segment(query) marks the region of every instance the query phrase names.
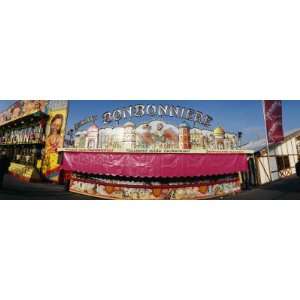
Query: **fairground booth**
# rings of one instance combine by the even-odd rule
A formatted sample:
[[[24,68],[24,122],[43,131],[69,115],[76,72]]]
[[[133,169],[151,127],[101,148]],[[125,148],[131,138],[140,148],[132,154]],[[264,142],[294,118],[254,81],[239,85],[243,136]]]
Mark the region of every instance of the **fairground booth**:
[[[74,129],[75,134],[73,142],[66,148],[59,149],[61,156],[61,171],[69,181],[69,191],[105,199],[204,199],[218,197],[239,192],[241,188],[240,174],[248,169],[247,156],[248,151],[239,149],[238,134],[227,132],[220,126],[213,128],[209,127],[213,118],[197,110],[171,105],[135,105],[114,110],[103,114],[100,126],[96,125],[97,116],[91,116],[75,124]],[[86,130],[81,130],[82,125],[86,125]],[[147,121],[143,120],[147,116]]]
[[[67,117],[68,101],[27,100],[25,101],[16,101],[4,111],[0,112],[0,153],[5,152],[11,161],[9,169],[10,174],[24,181],[40,181],[44,180],[58,182],[59,169],[57,149],[63,147],[64,139],[64,131]]]

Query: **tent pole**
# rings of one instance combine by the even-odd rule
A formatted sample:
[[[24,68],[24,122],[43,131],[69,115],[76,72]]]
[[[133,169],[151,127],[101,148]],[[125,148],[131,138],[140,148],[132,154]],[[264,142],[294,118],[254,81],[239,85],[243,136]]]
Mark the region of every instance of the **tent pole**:
[[[268,139],[267,126],[266,122],[265,107],[264,102],[265,100],[262,101],[263,112],[265,127],[266,142],[267,148],[267,158],[268,168],[270,176],[270,178],[269,176],[271,183],[272,181],[272,175],[271,171],[269,157],[270,159],[269,143]]]

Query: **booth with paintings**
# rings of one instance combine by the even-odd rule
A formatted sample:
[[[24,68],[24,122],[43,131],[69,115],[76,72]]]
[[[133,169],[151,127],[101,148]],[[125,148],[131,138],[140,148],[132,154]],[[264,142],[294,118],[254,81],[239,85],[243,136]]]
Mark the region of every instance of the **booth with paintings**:
[[[225,131],[220,125],[212,130],[210,124],[212,117],[191,109],[169,105],[136,105],[103,114],[102,126],[98,126],[95,122],[96,118],[89,118],[93,123],[85,130],[80,130],[80,126],[76,126],[75,140],[72,147],[59,149],[61,156],[61,170],[68,175],[70,191],[104,199],[177,199],[203,199],[220,197],[240,191],[241,185],[239,173],[247,170],[247,150],[240,150],[237,134]],[[181,119],[180,123],[170,122],[169,117]],[[141,122],[139,117],[147,115],[152,118]],[[83,119],[80,124],[87,124]],[[118,123],[123,120],[122,126]]]
[[[66,122],[67,112],[67,101],[28,100],[17,101],[7,109],[0,113],[0,151],[5,152],[11,161],[9,169],[9,173],[25,181],[39,181],[44,180],[57,181],[59,167],[57,149],[63,147],[64,137],[64,130]]]

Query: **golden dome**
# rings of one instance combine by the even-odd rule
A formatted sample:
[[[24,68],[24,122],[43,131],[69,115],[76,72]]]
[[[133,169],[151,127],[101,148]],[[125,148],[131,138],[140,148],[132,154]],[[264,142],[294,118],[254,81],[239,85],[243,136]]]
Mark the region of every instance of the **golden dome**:
[[[214,129],[213,134],[216,136],[224,136],[225,135],[225,131],[222,127],[218,127]]]

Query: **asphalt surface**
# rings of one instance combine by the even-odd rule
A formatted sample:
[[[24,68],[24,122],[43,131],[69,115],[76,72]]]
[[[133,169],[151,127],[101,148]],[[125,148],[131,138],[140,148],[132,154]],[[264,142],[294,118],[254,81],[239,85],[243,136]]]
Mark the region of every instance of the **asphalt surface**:
[[[259,186],[254,188],[250,190],[244,191],[234,196],[227,196],[222,199],[258,200],[300,200],[300,177],[293,175],[288,177],[275,181],[271,183]]]
[[[44,183],[25,183],[20,181],[14,177],[6,174],[4,181],[3,188],[0,192],[0,199],[25,199],[23,200],[37,199],[44,200],[49,199],[60,200],[64,199],[66,200],[71,199],[79,200],[87,199],[94,200],[99,199],[65,191],[63,186],[54,184]],[[221,199],[250,200],[273,200],[280,199],[284,200],[293,199],[300,199],[300,178],[295,175],[283,179],[239,193],[234,196],[228,196]]]
[[[0,191],[0,199],[15,200],[64,200],[80,200],[87,199],[94,200],[98,198],[91,197],[69,192],[64,190],[64,186],[55,184],[47,183],[28,183],[22,182],[14,177],[9,175],[6,175],[3,183],[3,187]]]

